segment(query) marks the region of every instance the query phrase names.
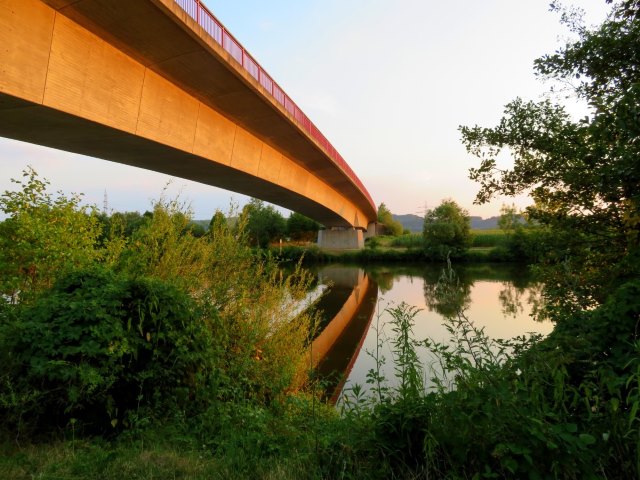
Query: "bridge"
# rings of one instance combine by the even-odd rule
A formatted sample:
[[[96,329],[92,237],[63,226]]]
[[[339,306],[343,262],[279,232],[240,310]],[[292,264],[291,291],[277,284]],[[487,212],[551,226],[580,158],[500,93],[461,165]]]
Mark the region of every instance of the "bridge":
[[[365,187],[338,152],[276,82],[207,9],[197,0],[0,0],[0,136],[153,170],[246,194],[301,213],[326,226],[319,236],[319,245],[330,248],[360,248],[367,232],[372,233],[377,209]]]

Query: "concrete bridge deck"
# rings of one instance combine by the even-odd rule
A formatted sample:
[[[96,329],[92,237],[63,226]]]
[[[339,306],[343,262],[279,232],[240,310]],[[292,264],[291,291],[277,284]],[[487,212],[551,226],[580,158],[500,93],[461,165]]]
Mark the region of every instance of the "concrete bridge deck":
[[[364,186],[337,153],[301,111],[242,48],[227,32],[228,44],[218,43],[216,30],[190,10],[189,2],[197,4],[196,0],[0,0],[0,135],[25,141],[154,170],[243,193],[298,211],[328,226],[364,229],[377,218],[375,206]]]

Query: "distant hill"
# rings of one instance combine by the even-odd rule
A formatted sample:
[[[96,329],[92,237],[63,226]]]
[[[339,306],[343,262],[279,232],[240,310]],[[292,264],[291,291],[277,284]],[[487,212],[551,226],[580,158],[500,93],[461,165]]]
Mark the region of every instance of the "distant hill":
[[[422,232],[423,228],[424,218],[417,215],[412,214],[398,215],[392,214],[393,219],[401,223],[404,229],[408,229],[412,232]]]
[[[393,214],[393,218],[401,223],[404,229],[408,229],[412,232],[422,232],[424,219],[420,216],[412,214],[398,215]],[[498,221],[499,217],[495,216],[485,219],[475,216],[471,216],[471,228],[481,230],[494,229],[498,228]]]
[[[498,223],[499,217],[495,216],[484,219],[481,217],[471,216],[471,228],[474,229],[484,230],[489,229],[495,229],[499,228]]]

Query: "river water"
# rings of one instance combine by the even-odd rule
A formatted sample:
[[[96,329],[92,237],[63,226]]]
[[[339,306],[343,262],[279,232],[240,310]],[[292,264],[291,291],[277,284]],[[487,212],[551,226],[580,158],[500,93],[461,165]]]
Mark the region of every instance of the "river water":
[[[548,334],[554,326],[549,322],[537,322],[531,315],[540,297],[540,286],[523,266],[480,264],[448,267],[444,265],[405,266],[397,265],[364,267],[331,265],[315,269],[318,279],[317,295],[323,292],[316,304],[322,318],[319,333],[312,346],[312,355],[319,374],[327,385],[328,397],[334,401],[357,385],[367,388],[367,373],[383,362],[381,371],[390,387],[397,385],[394,372],[394,355],[391,347],[394,335],[390,310],[404,303],[415,309],[413,336],[418,341],[428,339],[445,344],[451,340],[451,335],[445,326],[449,318],[457,318],[461,312],[476,328],[483,329],[489,338],[506,339],[531,333]],[[424,368],[425,386],[429,388],[430,378],[435,374],[441,375],[433,354],[427,347],[419,346],[417,351]]]

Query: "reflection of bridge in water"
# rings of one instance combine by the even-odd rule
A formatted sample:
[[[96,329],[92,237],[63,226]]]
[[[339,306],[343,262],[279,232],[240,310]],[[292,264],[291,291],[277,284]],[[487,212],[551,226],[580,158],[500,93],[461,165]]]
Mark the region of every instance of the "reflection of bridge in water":
[[[319,271],[319,282],[329,286],[329,290],[317,301],[316,308],[322,312],[323,323],[321,327],[321,332],[313,341],[311,349],[312,363],[320,377],[327,382],[327,396],[333,403],[337,400],[360,351],[376,308],[378,292],[378,285],[362,270],[351,267],[329,266]]]

